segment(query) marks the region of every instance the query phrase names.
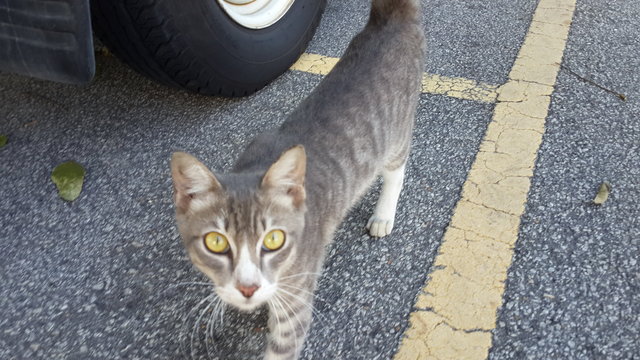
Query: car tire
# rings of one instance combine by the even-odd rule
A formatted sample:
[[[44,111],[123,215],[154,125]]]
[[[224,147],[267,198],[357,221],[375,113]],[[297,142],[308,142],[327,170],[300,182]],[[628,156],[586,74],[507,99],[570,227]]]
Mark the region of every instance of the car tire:
[[[257,91],[288,69],[302,53],[311,39],[318,25],[326,4],[326,0],[295,0],[277,21],[263,28],[253,29],[243,26],[231,18],[216,0],[91,0],[93,28],[97,36],[116,56],[140,73],[168,85],[207,95],[216,95],[232,97],[249,95]]]

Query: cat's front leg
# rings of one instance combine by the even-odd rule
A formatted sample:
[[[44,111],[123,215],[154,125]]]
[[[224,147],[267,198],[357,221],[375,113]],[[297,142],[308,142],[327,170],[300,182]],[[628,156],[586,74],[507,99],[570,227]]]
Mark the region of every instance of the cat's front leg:
[[[274,297],[269,303],[269,328],[270,332],[264,360],[294,360],[298,358],[303,346],[306,335],[311,323],[312,317],[312,297],[305,294],[301,294],[292,289],[280,290],[278,296]]]
[[[382,237],[390,234],[394,224],[397,204],[403,184],[405,169],[405,164],[393,170],[383,170],[383,181],[382,188],[374,213],[369,220],[367,224],[367,228],[371,236],[378,237]]]

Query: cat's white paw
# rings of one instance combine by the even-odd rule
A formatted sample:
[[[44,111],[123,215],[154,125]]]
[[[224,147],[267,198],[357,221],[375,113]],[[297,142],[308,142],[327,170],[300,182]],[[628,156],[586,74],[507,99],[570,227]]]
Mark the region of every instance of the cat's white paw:
[[[393,228],[394,224],[394,219],[387,219],[379,217],[373,215],[369,220],[366,227],[369,231],[369,234],[374,237],[383,237],[390,234]]]

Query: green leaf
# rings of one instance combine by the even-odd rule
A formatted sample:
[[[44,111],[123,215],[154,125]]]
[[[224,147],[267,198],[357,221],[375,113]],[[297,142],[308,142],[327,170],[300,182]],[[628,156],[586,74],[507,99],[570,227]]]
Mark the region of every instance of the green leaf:
[[[56,186],[60,197],[67,201],[74,201],[80,194],[82,189],[85,172],[84,168],[79,163],[72,161],[59,164],[53,171],[51,175],[51,179]]]
[[[0,134],[0,148],[4,147],[6,145],[8,141],[8,137],[5,135]]]
[[[611,185],[607,182],[603,182],[599,187],[598,191],[595,198],[592,200],[593,204],[597,205],[601,205],[605,202],[606,202],[612,189]]]

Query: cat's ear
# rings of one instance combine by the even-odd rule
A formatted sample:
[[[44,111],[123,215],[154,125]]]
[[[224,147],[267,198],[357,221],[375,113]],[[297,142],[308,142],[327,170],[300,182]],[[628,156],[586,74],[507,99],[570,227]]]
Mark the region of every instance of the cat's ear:
[[[171,170],[174,188],[174,200],[177,209],[182,212],[186,212],[192,207],[192,203],[198,196],[217,191],[222,188],[220,184],[211,171],[203,164],[194,157],[186,153],[181,152],[177,152],[172,155],[171,162]]]
[[[289,149],[282,153],[276,162],[272,164],[262,179],[262,189],[275,190],[275,195],[290,200],[292,205],[297,209],[303,204],[306,197],[305,187],[306,163],[306,154],[303,145],[298,145]]]

